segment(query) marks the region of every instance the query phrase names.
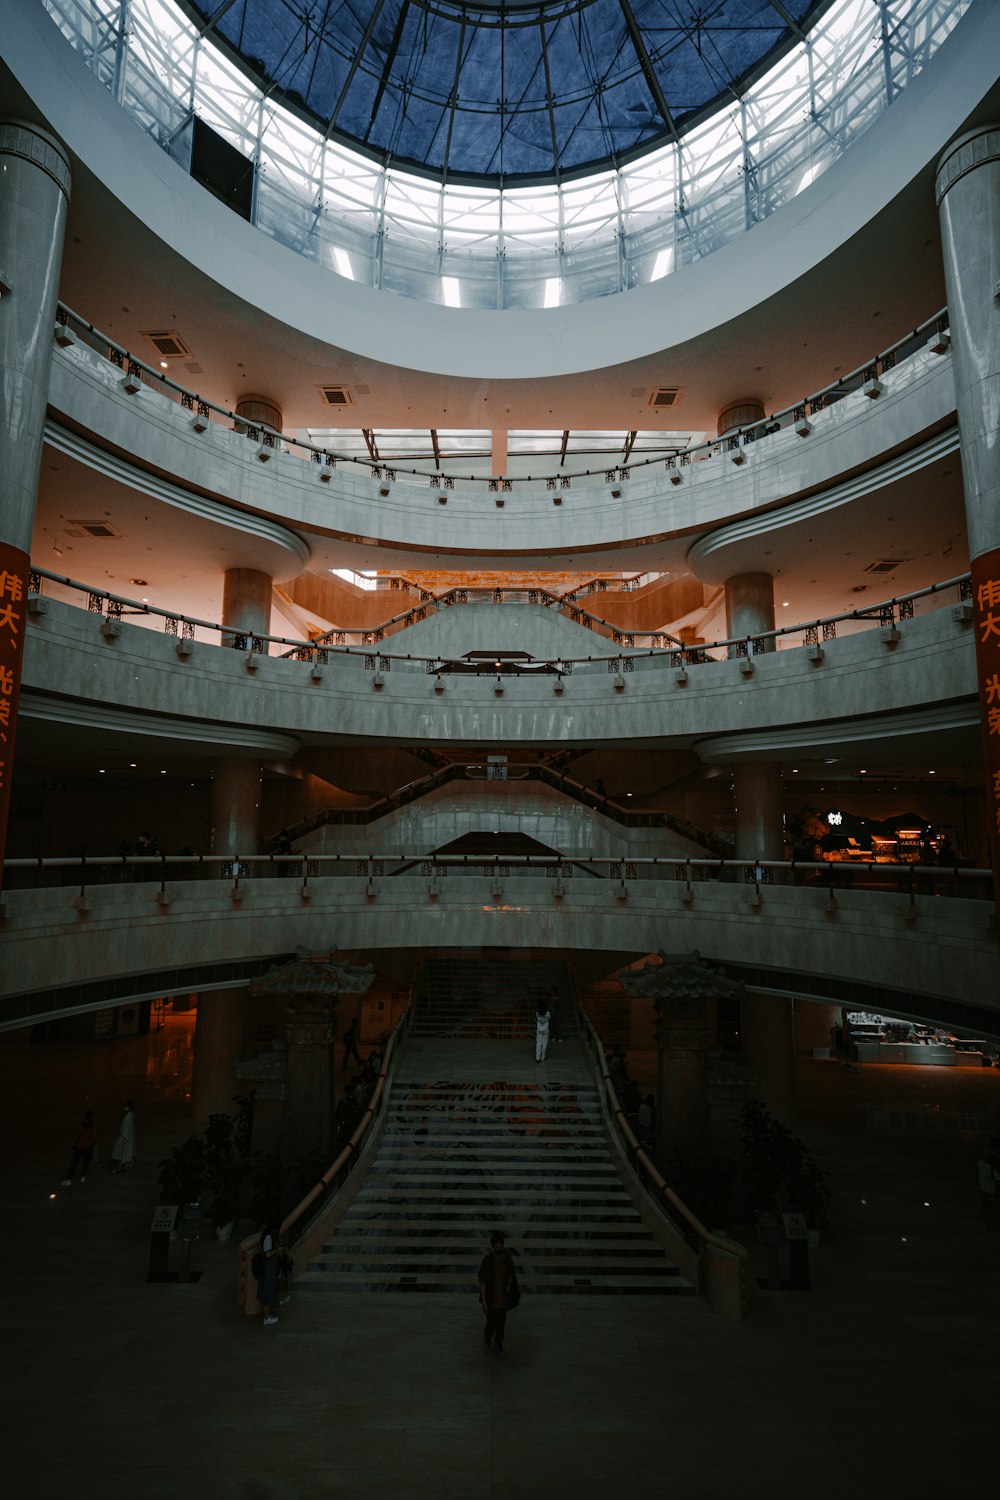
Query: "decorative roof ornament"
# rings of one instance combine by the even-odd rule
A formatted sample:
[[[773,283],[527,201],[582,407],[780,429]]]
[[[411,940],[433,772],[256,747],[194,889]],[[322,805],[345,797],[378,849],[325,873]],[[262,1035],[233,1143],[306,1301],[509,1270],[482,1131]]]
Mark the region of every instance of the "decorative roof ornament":
[[[685,954],[670,955],[663,950],[658,950],[659,963],[648,963],[637,969],[622,968],[617,976],[624,990],[631,996],[652,998],[656,1000],[704,1000],[723,997],[740,997],[744,991],[743,984],[729,978],[723,968],[710,965],[703,960],[698,950]]]

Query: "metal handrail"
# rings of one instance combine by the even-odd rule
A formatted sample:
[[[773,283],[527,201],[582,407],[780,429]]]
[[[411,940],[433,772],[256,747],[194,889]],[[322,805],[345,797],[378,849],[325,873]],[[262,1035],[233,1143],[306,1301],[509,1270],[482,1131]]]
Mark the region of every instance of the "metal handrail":
[[[754,633],[750,636],[731,637],[689,646],[662,632],[627,632],[573,605],[571,617],[578,615],[607,629],[613,639],[629,648],[615,655],[566,657],[531,664],[548,666],[557,674],[562,667],[591,666],[600,671],[601,665],[631,662],[644,658],[666,658],[671,666],[691,666],[723,659],[709,655],[713,652],[755,654],[767,653],[767,642],[812,631],[825,642],[834,637],[840,622],[859,621],[879,626],[910,617],[913,602],[957,587],[961,598],[969,594],[971,575],[966,572],[933,584],[851,610]],[[101,589],[32,564],[30,594],[39,594],[37,579],[45,579],[88,595],[89,600],[103,600],[114,617],[120,620],[125,612],[163,619],[173,635],[182,628],[190,635],[197,627],[230,637],[252,654],[266,654],[264,647],[274,645],[293,648],[286,655],[305,661],[326,660],[330,654],[355,655],[379,661],[405,663],[431,671],[442,671],[452,667],[470,667],[464,659],[387,652],[378,639],[380,626],[358,634],[369,634],[374,638],[357,646],[298,640],[268,633],[248,631],[181,613]],[[480,675],[495,675],[495,664],[485,661],[479,664]],[[654,644],[634,649],[636,638],[644,636]],[[558,596],[550,595],[552,602],[558,604]]]
[[[386,1096],[388,1075],[403,1034],[410,1024],[413,1007],[410,1001],[397,1021],[388,1040],[372,1094],[357,1126],[348,1141],[313,1187],[284,1217],[279,1227],[279,1238],[287,1241],[290,1230],[304,1218],[308,1211],[330,1187],[355,1161]],[[240,1241],[240,1268],[239,1272],[240,1304],[244,1304],[246,1291],[250,1283],[250,1263],[253,1255],[260,1246],[261,1238],[259,1231]]]
[[[609,1071],[603,1045],[590,1019],[580,1005],[579,1011],[588,1041],[596,1057],[610,1112],[628,1148],[629,1158],[639,1166],[657,1193],[683,1221],[688,1236],[699,1248],[714,1247],[745,1260],[748,1253],[744,1245],[709,1231],[668,1184],[648,1155],[635,1135],[621,1106]]]
[[[158,876],[163,890],[173,867],[218,868],[221,880],[232,880],[236,889],[243,878],[261,877],[278,866],[283,876],[298,869],[304,881],[326,875],[366,880],[406,874],[415,866],[431,875],[454,870],[469,878],[509,878],[537,874],[559,882],[571,867],[585,867],[588,874],[626,887],[649,879],[687,884],[722,880],[775,890],[784,888],[775,881],[774,871],[788,872],[793,884],[798,874],[823,874],[831,893],[848,885],[860,894],[909,894],[912,903],[921,893],[912,883],[919,876],[925,885],[935,877],[946,884],[956,900],[958,884],[971,881],[993,882],[993,870],[981,867],[870,860],[809,861],[673,855],[601,856],[574,854],[479,854],[445,855],[424,851],[407,853],[370,851],[306,854],[202,854],[18,856],[4,859],[4,872],[72,869],[76,878],[54,889],[74,889],[84,897],[88,870],[143,868]],[[865,886],[848,878],[855,875],[883,877],[886,884]],[[895,881],[893,893],[885,887]]]
[[[632,458],[611,468],[560,472],[559,476],[515,476],[499,478],[462,477],[462,483],[487,487],[488,492],[509,491],[513,485],[538,485],[544,481],[548,489],[569,488],[573,479],[587,479],[603,474],[605,484],[625,482],[633,472],[663,464],[669,469],[701,461],[764,440],[773,432],[820,410],[896,366],[900,353],[932,331],[942,332],[948,325],[948,309],[943,308],[880,352],[834,382],[763,419],[699,445],[647,458]],[[401,472],[430,482],[433,488],[453,489],[456,476],[405,466],[395,461],[348,455],[333,455],[329,450],[242,416],[190,390],[119,344],[61,301],[57,308],[57,328],[73,330],[93,341],[89,346],[126,372],[126,377],[144,379],[200,417],[230,424],[267,448],[276,450],[279,444],[292,451],[301,451],[308,461],[330,468],[350,464],[369,472],[371,478],[392,483]]]

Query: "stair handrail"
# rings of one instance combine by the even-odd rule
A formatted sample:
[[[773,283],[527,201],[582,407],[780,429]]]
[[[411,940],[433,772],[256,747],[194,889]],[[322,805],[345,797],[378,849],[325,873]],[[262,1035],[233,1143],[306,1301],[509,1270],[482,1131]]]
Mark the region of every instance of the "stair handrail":
[[[358,1124],[341,1151],[309,1191],[282,1219],[279,1230],[279,1240],[287,1242],[290,1230],[302,1221],[309,1210],[345,1170],[349,1171],[369,1133],[370,1128],[381,1109],[386,1095],[388,1076],[405,1033],[411,1025],[414,1006],[410,999],[394,1026],[387,1043],[372,1093]],[[252,1286],[251,1261],[261,1242],[260,1230],[240,1241],[239,1247],[238,1304],[245,1311],[252,1311],[257,1298]],[[297,1238],[301,1238],[307,1227],[304,1223]],[[325,1211],[332,1199],[323,1206]]]
[[[732,843],[664,809],[629,809],[610,798],[604,799],[580,782],[543,764],[524,765],[522,779],[536,780],[611,818],[625,826],[660,826],[673,832],[720,858],[732,855]],[[339,824],[350,826],[368,825],[452,781],[461,779],[469,767],[465,762],[450,762],[424,777],[420,777],[362,807],[330,807],[316,810],[281,832],[294,841],[323,827]],[[264,840],[264,852],[269,853],[277,838],[280,834]]]
[[[657,1191],[682,1219],[692,1238],[701,1246],[713,1246],[745,1261],[748,1254],[746,1247],[736,1241],[710,1231],[669,1185],[648,1155],[635,1135],[622,1108],[608,1068],[604,1048],[594,1026],[581,1005],[579,1009],[587,1039],[596,1057],[601,1077],[612,1115],[629,1149],[630,1158],[638,1163]]]

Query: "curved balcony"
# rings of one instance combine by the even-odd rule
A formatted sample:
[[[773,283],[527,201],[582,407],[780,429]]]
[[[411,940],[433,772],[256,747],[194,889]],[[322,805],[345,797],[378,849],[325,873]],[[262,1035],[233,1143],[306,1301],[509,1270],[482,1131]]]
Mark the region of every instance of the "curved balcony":
[[[923,615],[884,622],[876,611],[856,611],[851,623],[870,627],[837,639],[834,629],[804,627],[804,646],[756,655],[756,642],[736,643],[737,655],[714,661],[703,649],[625,654],[599,639],[600,655],[573,659],[572,647],[557,659],[505,667],[495,661],[497,621],[513,614],[520,623],[518,633],[536,634],[530,614],[576,639],[574,626],[536,606],[447,612],[443,622],[480,660],[445,660],[438,654],[402,653],[423,625],[396,638],[397,650],[296,647],[297,659],[266,657],[262,641],[233,637],[237,650],[190,640],[170,615],[171,634],[130,626],[120,610],[88,613],[34,594],[30,606],[20,713],[47,721],[115,727],[149,741],[163,739],[266,752],[261,735],[275,740],[270,752],[284,757],[298,745],[342,737],[403,743],[618,744],[623,739],[697,747],[703,759],[793,755],[797,746],[858,743],[950,729],[976,731],[978,716],[970,608],[962,602]],[[724,736],[725,751],[711,749]]]
[[[945,461],[958,448],[954,387],[945,314],[939,314],[854,372],[757,426],[673,456],[639,460],[625,467],[540,480],[458,477],[341,458],[304,442],[251,425],[180,387],[64,310],[52,369],[46,441],[55,449],[157,500],[236,531],[259,529],[263,517],[274,530],[295,528],[307,535],[314,566],[329,564],[333,542],[375,550],[383,567],[412,565],[413,555],[434,552],[470,566],[495,566],[511,559],[566,554],[589,557],[592,566],[620,566],[620,547],[629,546],[638,565],[666,558],[682,567],[693,542],[692,562],[715,578],[730,536],[706,544],[706,534],[739,523],[740,568],[750,544],[770,534],[863,506],[867,495]],[[279,576],[288,577],[295,553],[306,545],[285,536],[288,553]]]
[[[372,859],[307,863],[302,879],[245,877],[256,862],[209,862],[207,874],[222,869],[223,880],[190,880],[183,860],[163,867],[149,859],[150,883],[87,884],[100,866],[61,861],[74,883],[54,889],[12,890],[5,895],[5,944],[11,958],[0,981],[0,1029],[107,1004],[109,992],[119,998],[232,981],[240,965],[254,965],[296,947],[356,949],[401,948],[495,945],[608,953],[699,950],[755,985],[815,998],[849,998],[863,1008],[981,1028],[1000,1014],[1000,986],[992,901],[963,894],[965,877],[985,892],[989,871],[959,872],[951,878],[952,899],[910,887],[874,889],[834,888],[828,883],[833,873],[799,869],[794,879],[823,875],[821,884],[779,885],[787,870],[746,867],[759,878],[747,881],[740,866],[735,884],[696,879],[705,869],[685,863],[604,863],[599,879],[567,879],[559,863],[523,861],[450,869],[446,878],[418,854],[408,861]],[[941,877],[941,872],[917,872],[917,879]],[[211,965],[226,967],[217,980]],[[121,861],[106,861],[121,875]]]

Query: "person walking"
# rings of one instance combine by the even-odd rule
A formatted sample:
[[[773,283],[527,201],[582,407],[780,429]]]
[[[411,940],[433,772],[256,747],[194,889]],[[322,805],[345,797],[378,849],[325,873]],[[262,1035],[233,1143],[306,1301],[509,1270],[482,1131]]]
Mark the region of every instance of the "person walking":
[[[135,1101],[127,1100],[119,1132],[112,1149],[110,1168],[111,1172],[126,1172],[133,1168],[137,1159],[136,1148],[135,1117]]]
[[[351,1057],[355,1060],[359,1067],[363,1066],[363,1060],[358,1049],[358,1038],[357,1019],[353,1018],[345,1031],[343,1035],[344,1050],[343,1069],[347,1070]]]
[[[536,1062],[544,1062],[550,1035],[551,1014],[547,1000],[541,1000],[537,1003],[536,1012],[535,1040]]]
[[[80,1184],[85,1183],[90,1164],[96,1145],[96,1129],[92,1110],[86,1109],[76,1135],[68,1168],[62,1183],[63,1186],[71,1186],[77,1168],[81,1166]]]
[[[519,1301],[515,1268],[512,1258],[505,1248],[505,1235],[496,1230],[491,1236],[489,1252],[482,1259],[478,1273],[480,1302],[485,1316],[484,1341],[486,1349],[493,1342],[497,1354],[503,1355],[507,1311]]]

